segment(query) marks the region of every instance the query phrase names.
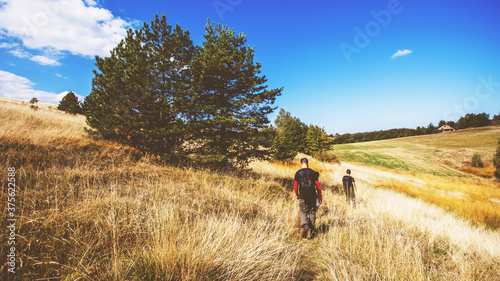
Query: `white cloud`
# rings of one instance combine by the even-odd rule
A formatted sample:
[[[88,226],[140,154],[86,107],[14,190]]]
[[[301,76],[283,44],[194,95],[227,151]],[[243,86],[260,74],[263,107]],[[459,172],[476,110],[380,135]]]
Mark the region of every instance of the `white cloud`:
[[[132,25],[126,21],[115,16],[108,10],[98,7],[97,1],[91,0],[0,0],[0,34],[20,40],[24,48],[35,50],[47,50],[64,51],[92,58],[96,55],[103,57],[108,56],[110,52],[126,34],[127,29]],[[57,58],[45,55],[46,59],[39,56],[31,56],[30,59],[46,64],[54,65]]]
[[[60,64],[57,60],[44,56],[37,55],[31,57],[30,60],[37,62],[42,65],[60,65]]]
[[[35,97],[42,103],[58,104],[61,99],[68,92],[63,92],[59,94],[43,91],[33,89],[34,83],[28,79],[24,77],[18,76],[12,73],[0,70],[0,96],[10,98],[18,99],[28,101]]]
[[[27,58],[38,63],[42,65],[60,65],[57,58],[62,57],[61,52],[55,50],[47,49],[42,50],[43,55],[34,55],[25,50],[18,45],[20,44],[12,43],[3,43],[5,44],[0,44],[0,48],[11,49],[7,52],[14,56],[20,58]]]
[[[393,58],[394,58],[410,54],[411,52],[412,54],[412,50],[409,50],[405,49],[403,50],[399,50],[390,57]]]
[[[4,43],[0,43],[0,48],[3,48],[10,49],[15,47],[19,45],[15,43],[11,43],[3,42]]]
[[[58,103],[62,100],[64,96],[70,92],[68,91],[64,91],[59,94],[57,94]],[[85,98],[86,97],[84,97],[73,92],[78,99],[79,101],[83,102]]]

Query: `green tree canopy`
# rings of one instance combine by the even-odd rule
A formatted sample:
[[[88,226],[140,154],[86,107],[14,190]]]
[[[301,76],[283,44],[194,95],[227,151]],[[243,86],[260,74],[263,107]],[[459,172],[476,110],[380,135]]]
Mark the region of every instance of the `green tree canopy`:
[[[181,29],[178,24],[175,28],[167,24],[165,16],[160,17],[156,16],[155,20],[151,21],[151,25],[146,24],[140,29],[135,31],[129,30],[125,39],[121,41],[117,47],[112,50],[110,57],[102,58],[96,56],[96,64],[99,71],[94,71],[95,76],[91,93],[85,100],[85,106],[88,124],[93,129],[92,133],[129,144],[146,152],[170,156],[182,154],[181,146],[187,135],[184,117],[187,110],[187,102],[194,96],[190,90],[190,76],[189,65],[194,55],[195,49],[188,32]]]
[[[294,117],[288,112],[282,109],[281,109],[275,121],[277,133],[272,146],[272,154],[274,159],[279,160],[291,160],[300,152],[304,152],[307,144],[306,139],[308,127],[296,117]]]
[[[71,114],[82,114],[83,112],[81,105],[81,103],[78,99],[76,95],[71,91],[70,90],[63,98],[60,102],[57,108],[60,110],[64,111]]]
[[[486,126],[490,125],[489,114],[485,113],[478,114],[470,113],[462,117],[458,120],[457,125],[458,129],[464,129],[472,127],[477,127]]]
[[[263,156],[266,152],[255,147],[253,140],[269,121],[266,116],[275,109],[272,105],[282,89],[267,90],[266,77],[260,75],[260,64],[253,61],[255,49],[245,46],[246,37],[224,26],[207,23],[204,46],[194,46],[187,31],[168,25],[164,16],[156,17],[150,25],[146,24],[139,30],[129,30],[125,39],[105,58],[96,57],[97,68],[91,93],[85,100],[85,112],[92,134],[126,143],[143,151],[170,157],[181,157],[225,164],[232,160],[242,163],[252,156]]]
[[[261,75],[261,64],[254,61],[255,48],[245,47],[246,37],[243,33],[236,34],[234,30],[222,25],[218,25],[208,22],[206,29],[205,40],[201,49],[194,58],[191,67],[193,75],[193,84],[196,95],[193,101],[194,110],[190,116],[192,126],[198,141],[197,155],[214,159],[224,163],[230,160],[245,161],[251,156],[261,157],[265,151],[258,151],[251,145],[252,140],[269,121],[266,116],[276,109],[272,106],[276,97],[281,94],[282,88],[268,90],[265,84],[267,80],[265,76]]]
[[[316,152],[325,150],[329,150],[331,142],[330,139],[323,128],[315,125],[309,125],[307,129],[306,138],[306,144],[304,153],[312,155]]]
[[[495,174],[494,172],[496,178],[500,179],[500,138],[498,141],[496,152],[493,159],[494,165],[496,169]]]

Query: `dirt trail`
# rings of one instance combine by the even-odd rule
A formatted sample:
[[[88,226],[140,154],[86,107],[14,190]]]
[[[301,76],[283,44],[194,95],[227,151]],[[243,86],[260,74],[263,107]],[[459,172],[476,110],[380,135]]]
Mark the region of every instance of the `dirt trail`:
[[[329,279],[328,270],[324,264],[324,252],[320,245],[325,245],[325,239],[337,239],[331,235],[336,235],[344,228],[352,228],[357,232],[373,226],[377,229],[393,229],[392,222],[403,227],[402,231],[411,235],[404,237],[413,243],[422,243],[420,235],[424,235],[430,241],[445,241],[454,252],[453,259],[460,259],[465,256],[472,256],[479,255],[488,260],[498,260],[500,256],[500,232],[488,230],[482,227],[473,226],[468,222],[438,207],[400,193],[376,187],[376,183],[386,179],[395,179],[423,186],[424,182],[403,175],[357,166],[352,164],[342,163],[342,166],[332,166],[328,172],[324,171],[322,179],[326,186],[339,186],[342,173],[348,168],[352,170],[358,187],[358,191],[356,196],[357,206],[356,211],[345,204],[344,194],[335,194],[331,189],[324,189],[324,197],[325,201],[318,211],[317,224],[320,230],[319,236],[312,240],[306,240],[302,241],[303,255],[299,265],[302,271],[299,280],[320,280]],[[350,257],[355,259],[359,257]]]

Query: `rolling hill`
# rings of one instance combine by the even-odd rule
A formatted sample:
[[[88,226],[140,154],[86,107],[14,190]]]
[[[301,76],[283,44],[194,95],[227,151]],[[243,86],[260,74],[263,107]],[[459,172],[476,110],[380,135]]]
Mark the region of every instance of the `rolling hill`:
[[[40,280],[361,280],[494,280],[500,276],[500,232],[459,213],[393,190],[404,184],[429,189],[425,178],[344,162],[340,165],[321,162],[311,158],[311,167],[320,171],[324,200],[318,211],[317,226],[321,234],[314,240],[300,240],[298,221],[298,205],[291,191],[293,174],[299,167],[295,164],[252,162],[249,171],[224,172],[172,166],[147,156],[140,158],[129,148],[107,141],[90,139],[85,135],[85,117],[69,115],[53,109],[33,110],[26,105],[0,100],[0,169],[6,173],[2,177],[2,207],[6,204],[7,192],[6,171],[11,167],[15,168],[16,191],[15,276],[7,272],[8,263],[0,263],[0,279]],[[352,169],[358,185],[357,206],[355,210],[346,205],[342,194],[338,194],[339,182],[346,168]],[[496,198],[496,192],[487,193],[489,180],[471,178],[480,188],[479,192],[488,198]],[[8,247],[1,246],[0,255],[6,258]],[[8,233],[3,231],[0,239],[6,242]],[[2,212],[1,221],[7,221],[7,212]]]
[[[462,169],[469,164],[474,153],[479,153],[487,166],[492,166],[492,160],[500,135],[500,126],[487,126],[489,127],[473,128],[447,133],[435,134],[359,143],[334,145],[333,150],[340,160],[355,163],[377,167],[413,172],[445,176],[468,176]],[[490,169],[490,177],[494,170]]]

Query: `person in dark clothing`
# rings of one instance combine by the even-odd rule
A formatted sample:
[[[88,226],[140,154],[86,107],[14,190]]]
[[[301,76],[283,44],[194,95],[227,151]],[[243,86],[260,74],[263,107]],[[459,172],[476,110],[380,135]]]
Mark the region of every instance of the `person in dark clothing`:
[[[302,166],[302,168],[296,172],[294,180],[294,191],[300,206],[300,216],[302,231],[302,237],[306,238],[310,229],[311,231],[311,237],[314,237],[317,233],[315,225],[316,212],[317,208],[317,199],[320,205],[322,201],[322,194],[319,179],[319,173],[309,168],[307,158],[302,158],[300,162]]]
[[[352,170],[348,169],[346,171],[347,175],[344,176],[342,180],[344,188],[344,191],[346,195],[346,202],[349,206],[350,204],[351,199],[353,203],[353,208],[357,207],[356,206],[355,197],[356,186],[354,178],[351,175],[350,177],[351,171]]]

